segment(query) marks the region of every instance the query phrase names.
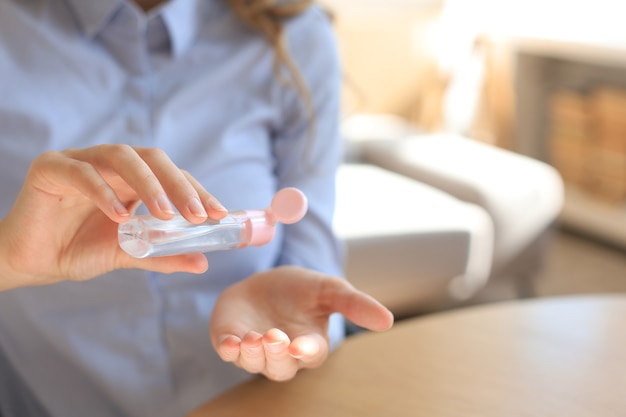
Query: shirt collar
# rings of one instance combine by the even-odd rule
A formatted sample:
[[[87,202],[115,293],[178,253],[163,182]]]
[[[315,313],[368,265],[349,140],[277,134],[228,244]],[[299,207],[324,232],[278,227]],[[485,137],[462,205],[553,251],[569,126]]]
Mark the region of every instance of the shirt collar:
[[[200,29],[202,21],[208,11],[215,3],[214,1],[200,0],[170,0],[154,11],[161,14],[169,35],[173,54],[180,55],[192,44]],[[96,0],[92,1],[82,0],[66,0],[74,12],[81,28],[86,36],[93,38],[103,29],[110,20],[115,12],[124,4],[126,0]]]
[[[206,9],[212,1],[204,0],[173,0],[164,5],[162,12],[162,16],[169,33],[172,51],[173,55],[178,56],[188,49],[197,36],[202,24],[203,17],[205,16]]]

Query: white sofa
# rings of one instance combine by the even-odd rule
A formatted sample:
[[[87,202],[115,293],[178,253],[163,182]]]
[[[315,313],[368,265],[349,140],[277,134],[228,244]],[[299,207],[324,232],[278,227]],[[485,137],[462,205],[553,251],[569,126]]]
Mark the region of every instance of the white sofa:
[[[542,162],[461,136],[445,134],[421,134],[398,124],[379,123],[371,128],[347,130],[347,162],[338,179],[338,212],[336,227],[348,250],[347,276],[356,285],[378,297],[398,313],[405,315],[472,302],[496,299],[505,291],[509,296],[533,296],[534,279],[542,263],[552,227],[560,212],[563,202],[563,183],[556,170]],[[369,223],[377,217],[379,221],[376,225]],[[354,162],[366,164],[356,168]]]
[[[379,299],[399,317],[406,316],[438,308],[452,300],[459,302],[469,298],[484,286],[490,274],[493,251],[493,224],[487,212],[477,205],[465,203],[435,188],[373,165],[359,164],[346,164],[340,169],[337,186],[337,209],[334,227],[346,244],[347,254],[346,275],[354,285]]]

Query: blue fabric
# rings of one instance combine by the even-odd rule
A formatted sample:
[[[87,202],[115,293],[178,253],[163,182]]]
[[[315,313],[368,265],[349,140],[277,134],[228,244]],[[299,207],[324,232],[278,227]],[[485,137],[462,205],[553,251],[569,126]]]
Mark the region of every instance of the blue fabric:
[[[297,91],[278,82],[273,72],[274,54],[262,36],[245,28],[221,0],[172,0],[147,15],[127,0],[0,0],[0,216],[4,217],[13,203],[31,161],[42,152],[111,142],[163,148],[178,165],[191,173],[230,210],[267,207],[275,190],[289,185],[303,189],[311,204],[307,216],[297,224],[279,228],[275,240],[266,246],[209,254],[209,271],[202,276],[179,274],[165,276],[133,270],[118,271],[85,283],[66,283],[0,292],[0,354],[19,381],[9,391],[7,378],[0,377],[0,411],[5,417],[35,415],[39,405],[52,417],[97,416],[180,416],[249,376],[242,371],[220,361],[210,345],[208,323],[215,299],[224,288],[256,271],[282,264],[295,264],[341,275],[342,251],[331,229],[334,201],[334,176],[342,153],[338,137],[339,65],[331,26],[322,12],[315,7],[287,23],[288,46],[310,89],[316,117],[313,139],[309,137],[309,119]],[[330,328],[334,344],[343,337],[339,317]]]

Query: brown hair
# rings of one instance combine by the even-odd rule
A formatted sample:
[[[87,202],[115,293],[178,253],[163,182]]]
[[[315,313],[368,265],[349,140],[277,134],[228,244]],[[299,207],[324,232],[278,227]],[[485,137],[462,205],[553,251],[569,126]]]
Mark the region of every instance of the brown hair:
[[[278,80],[288,86],[295,87],[302,98],[308,113],[310,125],[310,134],[313,135],[314,112],[308,88],[299,71],[288,52],[283,30],[285,20],[298,15],[306,10],[313,4],[315,0],[228,0],[232,9],[241,21],[247,26],[261,33],[268,41],[275,51],[274,72]],[[288,77],[285,77],[285,70]]]

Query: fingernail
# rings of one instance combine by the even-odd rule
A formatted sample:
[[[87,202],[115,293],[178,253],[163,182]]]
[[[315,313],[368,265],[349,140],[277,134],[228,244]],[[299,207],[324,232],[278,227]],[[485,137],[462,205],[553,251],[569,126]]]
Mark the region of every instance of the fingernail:
[[[240,343],[240,341],[236,336],[228,334],[220,336],[217,340],[217,344],[220,345],[225,342],[230,340],[232,342],[236,343]]]
[[[114,210],[119,216],[128,217],[130,214],[126,208],[121,202],[116,200],[113,204],[113,208]]]
[[[228,212],[227,211],[227,209],[218,201],[213,199],[209,201],[210,206],[214,209],[218,211]]]
[[[227,215],[228,211],[215,197],[210,196],[206,198],[205,203],[206,207],[209,207],[212,211],[216,211],[226,213]]]
[[[246,348],[246,351],[251,354],[258,354],[263,351],[263,346],[261,345],[257,345],[259,346],[250,346]]]
[[[267,346],[268,350],[272,353],[276,354],[280,353],[284,350],[285,346],[284,342],[280,341],[276,342],[268,343]]]
[[[171,204],[169,200],[166,195],[162,194],[156,198],[157,205],[162,212],[170,214],[175,214],[175,213]]]
[[[203,206],[198,198],[195,197],[189,200],[188,207],[191,213],[198,217],[206,217],[208,216]]]

